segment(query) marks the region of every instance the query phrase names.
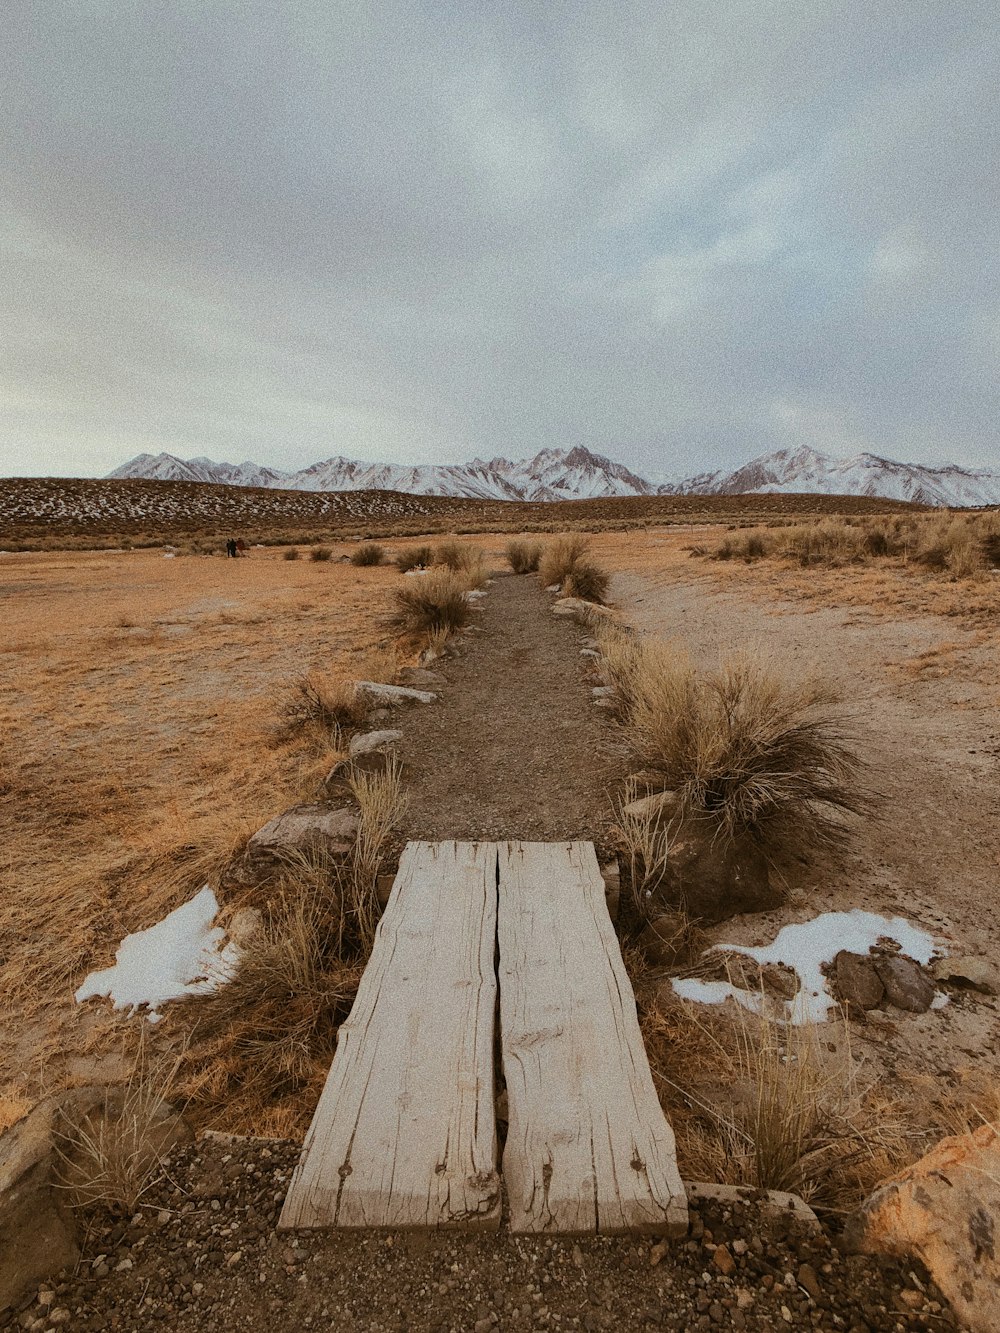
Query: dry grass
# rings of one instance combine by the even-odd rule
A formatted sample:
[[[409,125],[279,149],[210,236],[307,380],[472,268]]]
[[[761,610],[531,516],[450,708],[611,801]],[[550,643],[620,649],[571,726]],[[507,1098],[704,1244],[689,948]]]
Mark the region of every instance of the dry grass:
[[[434,552],[431,546],[417,546],[404,549],[397,554],[395,561],[397,568],[400,572],[405,573],[412,569],[429,568],[434,562]]]
[[[542,546],[539,542],[519,539],[510,541],[505,548],[505,554],[513,572],[518,575],[537,572],[542,551]]]
[[[684,813],[711,819],[724,839],[749,834],[769,855],[780,856],[798,848],[836,845],[845,833],[844,815],[866,811],[871,798],[860,786],[862,767],[829,687],[815,680],[790,680],[750,653],[731,657],[717,673],[699,674],[682,655],[664,643],[646,643],[630,678],[619,683],[630,739],[647,765],[662,774],[664,790],[677,791]]]
[[[731,1007],[702,1014],[667,992],[661,983],[651,985],[637,974],[641,1026],[660,1099],[676,1132],[680,1170],[686,1178],[793,1191],[823,1210],[842,1212],[855,1207],[878,1183],[914,1157],[914,1141],[899,1107],[891,1102],[853,1056],[847,1022],[815,1028],[786,1026],[767,1017]]]
[[[310,550],[309,559],[313,562],[328,562],[332,559],[333,553],[332,548],[325,546],[319,545],[314,547]]]
[[[405,806],[405,798],[398,764],[394,758],[387,770],[377,774],[357,773],[349,781],[359,812],[358,830],[354,846],[351,873],[351,909],[365,957],[370,953],[380,913],[376,890],[377,877],[381,873],[392,836],[398,828]]]
[[[144,553],[5,557],[4,575],[18,586],[5,608],[5,635],[0,648],[0,726],[4,795],[0,803],[0,979],[8,1007],[0,1039],[0,1104],[7,1122],[45,1091],[99,1076],[118,1021],[103,1005],[74,1006],[71,997],[86,971],[109,964],[121,938],[156,922],[217,875],[249,835],[285,807],[314,797],[318,783],[338,757],[333,731],[321,724],[287,728],[279,712],[298,680],[315,674],[324,683],[356,675],[351,661],[378,642],[394,574],[387,570],[356,571],[346,561],[319,567],[300,560],[292,569],[277,551],[239,562]]]
[[[579,560],[573,566],[564,580],[563,591],[567,596],[574,597],[598,604],[603,604],[606,600],[611,577],[590,560]]]
[[[364,721],[367,705],[364,697],[357,692],[354,682],[343,678],[332,677],[315,670],[296,682],[294,694],[281,708],[286,735],[306,730],[314,730],[327,739],[335,749],[341,749],[344,735]]]
[[[406,581],[406,586],[396,588],[393,594],[396,606],[393,621],[401,631],[417,639],[457,633],[468,624],[472,614],[470,604],[466,596],[468,584],[465,574],[445,570],[433,572],[424,577]]]
[[[382,546],[375,543],[363,543],[350,554],[350,563],[357,567],[369,567],[381,565],[385,558],[385,550]]]
[[[290,562],[295,561],[300,559],[300,553],[297,547],[291,547],[282,552],[282,559]]]
[[[586,536],[576,533],[566,533],[557,537],[544,547],[538,565],[539,579],[543,587],[557,586],[561,588],[577,563],[583,559],[590,547],[590,541]]]
[[[172,1101],[184,1054],[154,1054],[144,1024],[125,1083],[111,1094],[107,1106],[85,1115],[64,1120],[55,1143],[59,1159],[58,1184],[67,1191],[74,1206],[85,1208],[100,1206],[132,1216],[146,1194],[163,1178],[163,1157],[158,1149],[165,1106]]]
[[[668,865],[672,834],[669,821],[649,812],[637,813],[627,808],[643,794],[634,778],[626,780],[625,788],[616,806],[616,828],[628,861],[631,913],[639,922],[647,917],[647,894],[660,883]]]

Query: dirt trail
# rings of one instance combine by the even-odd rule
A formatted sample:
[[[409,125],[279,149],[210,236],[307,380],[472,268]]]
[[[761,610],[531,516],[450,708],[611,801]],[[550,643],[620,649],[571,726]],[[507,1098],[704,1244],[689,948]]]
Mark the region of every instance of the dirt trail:
[[[434,665],[446,678],[438,705],[411,709],[400,722],[410,798],[403,834],[406,839],[599,839],[610,817],[610,798],[626,756],[618,733],[593,700],[586,660],[579,652],[581,632],[573,621],[552,614],[550,600],[532,576],[500,576],[493,582],[458,656]]]

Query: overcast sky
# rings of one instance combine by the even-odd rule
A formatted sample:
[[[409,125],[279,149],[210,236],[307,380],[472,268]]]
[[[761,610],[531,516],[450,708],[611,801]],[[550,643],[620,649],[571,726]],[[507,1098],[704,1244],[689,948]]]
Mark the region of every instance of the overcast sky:
[[[407,462],[448,462],[584,444],[649,474],[688,474],[803,442],[842,456],[864,449],[907,460],[999,463],[1000,29],[996,0],[521,0],[385,0],[4,0],[0,60],[0,474],[100,475],[142,450],[298,467],[335,454]]]

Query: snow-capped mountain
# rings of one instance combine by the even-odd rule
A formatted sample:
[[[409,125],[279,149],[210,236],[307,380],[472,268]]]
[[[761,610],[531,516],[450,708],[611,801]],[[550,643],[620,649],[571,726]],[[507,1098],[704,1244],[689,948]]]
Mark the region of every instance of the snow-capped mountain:
[[[186,462],[170,454],[142,454],[113,471],[109,477],[186,481],[317,492],[380,490],[460,498],[547,501],[667,494],[816,493],[881,497],[939,506],[964,507],[1000,504],[1000,472],[949,465],[935,467],[897,462],[866,452],[844,461],[805,447],[764,454],[735,470],[702,473],[676,482],[655,484],[608,458],[578,446],[571,450],[545,449],[531,459],[512,461],[501,457],[451,465],[380,464],[335,457],[295,472],[284,472],[250,462],[230,464],[199,457]]]
[[[176,480],[321,492],[381,490],[465,498],[542,501],[656,494],[659,488],[611,460],[580,447],[567,451],[548,448],[529,460],[511,461],[503,458],[452,465],[420,465],[380,464],[335,457],[289,474],[248,462],[237,465],[196,458],[186,462],[166,452],[156,456],[142,454],[108,474],[113,478],[140,478],[150,480]]]
[[[881,497],[936,506],[969,507],[1000,504],[1000,472],[983,469],[970,470],[951,464],[939,467],[902,463],[865,452],[848,459],[838,459],[804,446],[794,450],[781,450],[760,456],[732,472],[707,473],[659,488],[662,493],[738,494],[753,493],[817,493]]]

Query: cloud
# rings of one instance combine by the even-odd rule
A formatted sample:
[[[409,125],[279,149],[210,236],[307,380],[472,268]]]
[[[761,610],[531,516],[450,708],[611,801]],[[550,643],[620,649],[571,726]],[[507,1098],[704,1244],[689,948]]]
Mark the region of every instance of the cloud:
[[[256,460],[293,468],[334,453],[409,461],[446,461],[586,443],[647,472],[681,473],[737,463],[794,435],[820,446],[983,464],[997,458],[996,264],[998,43],[992,4],[900,5],[890,0],[800,6],[732,0],[727,4],[459,3],[223,4],[213,0],[48,6],[11,0],[5,11],[0,298],[6,338],[0,373],[5,472],[102,473],[140,449]]]

